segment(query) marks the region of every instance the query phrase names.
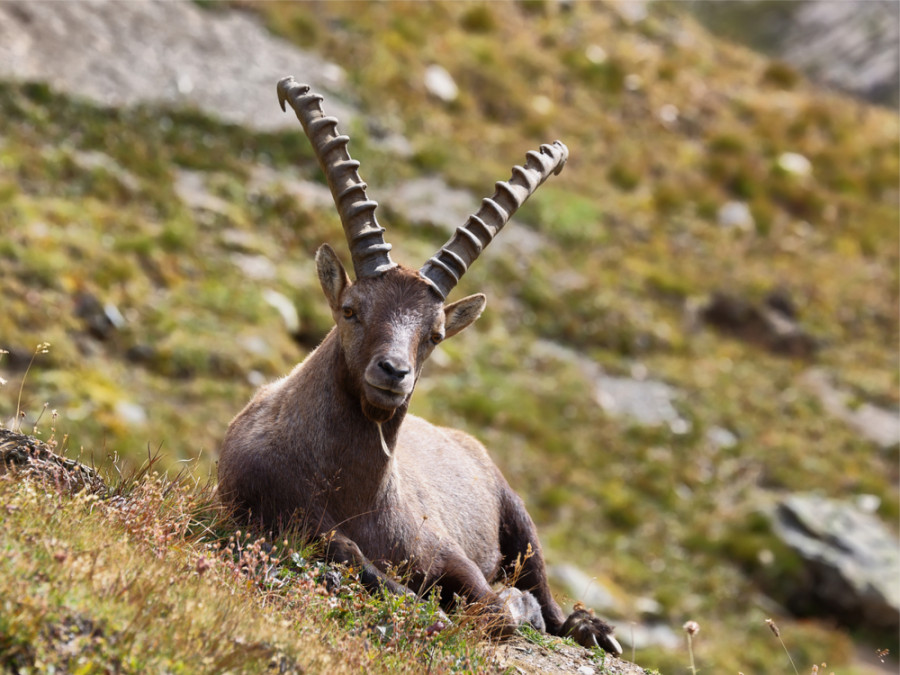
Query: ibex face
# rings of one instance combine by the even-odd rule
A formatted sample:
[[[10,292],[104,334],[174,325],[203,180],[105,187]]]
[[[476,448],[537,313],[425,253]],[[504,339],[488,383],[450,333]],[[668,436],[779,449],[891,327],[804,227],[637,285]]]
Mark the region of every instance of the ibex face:
[[[348,387],[358,393],[364,414],[374,422],[388,421],[399,407],[407,404],[424,363],[437,344],[467,327],[480,315],[485,305],[485,297],[481,294],[470,296],[445,307],[433,287],[416,272],[397,266],[376,277],[364,277],[353,284],[331,246],[322,245],[316,257],[319,279],[332,311],[347,369]]]

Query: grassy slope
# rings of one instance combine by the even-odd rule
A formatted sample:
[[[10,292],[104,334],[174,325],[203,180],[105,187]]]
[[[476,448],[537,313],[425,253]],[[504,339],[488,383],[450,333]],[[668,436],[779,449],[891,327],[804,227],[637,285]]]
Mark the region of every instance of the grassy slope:
[[[0,478],[3,536],[0,560],[0,670],[5,672],[136,673],[375,672],[394,673],[496,671],[475,627],[464,623],[432,635],[425,634],[438,619],[436,600],[413,603],[400,598],[374,599],[349,577],[335,594],[326,593],[320,567],[308,561],[308,552],[286,540],[272,547],[237,533],[235,538],[218,526],[210,504],[211,492],[189,480],[175,482],[152,473],[118,482],[112,498],[84,493],[73,495],[46,482]]]
[[[770,611],[756,590],[789,581],[794,560],[778,548],[755,512],[782,491],[813,490],[837,497],[876,493],[888,523],[898,518],[897,450],[880,451],[828,416],[797,378],[810,364],[777,358],[709,331],[687,331],[683,307],[719,288],[758,298],[778,284],[790,289],[806,326],[826,342],[817,360],[860,399],[895,406],[898,402],[898,125],[896,115],[811,89],[788,70],[711,39],[668,6],[655,4],[648,20],[630,27],[603,6],[585,5],[563,15],[539,5],[413,4],[403,9],[380,3],[259,6],[272,29],[341,62],[360,101],[410,137],[416,156],[401,165],[369,144],[363,130],[354,130],[353,151],[371,184],[435,171],[481,195],[535,144],[560,137],[573,149],[570,164],[520,215],[545,237],[545,246],[522,264],[499,252],[472,269],[456,292],[487,291],[490,309],[475,327],[444,346],[446,358],[431,363],[413,405],[417,412],[481,436],[538,521],[551,560],[570,560],[618,585],[628,596],[651,595],[674,626],[691,617],[705,626],[697,645],[701,665],[716,670],[766,671],[781,649],[761,622]],[[274,378],[303,356],[260,295],[266,286],[292,297],[313,340],[329,326],[310,262],[320,242],[341,243],[335,215],[308,209],[276,186],[252,187],[247,180],[259,163],[316,176],[301,134],[256,135],[189,113],[99,110],[36,87],[0,86],[0,213],[3,309],[0,316],[1,347],[17,350],[20,365],[41,340],[53,344],[29,375],[22,406],[32,417],[46,400],[60,415],[53,425],[98,459],[112,452],[135,462],[160,443],[167,467],[200,454],[203,474],[227,420],[250,395],[252,371]],[[688,435],[636,428],[606,416],[591,402],[590,385],[576,366],[534,351],[535,339],[553,339],[585,353],[616,373],[640,364],[684,392],[680,410],[693,424]],[[799,664],[848,659],[851,639],[822,623],[779,621]],[[79,289],[118,306],[129,325],[105,343],[89,338],[72,310]],[[198,215],[176,198],[175,169],[201,170],[225,207]],[[392,241],[406,262],[443,240],[432,229],[388,218]],[[753,233],[725,232],[715,225],[715,210],[729,198],[748,201],[758,224]],[[428,97],[421,84],[424,67],[434,61],[450,70],[462,92],[449,106]],[[271,282],[249,283],[229,258],[235,252],[270,255],[277,273]],[[813,175],[803,180],[776,170],[782,152],[800,152],[812,161]],[[735,448],[717,451],[703,436],[714,425],[729,427],[741,440]],[[21,365],[0,392],[0,415],[14,415]],[[647,651],[637,661],[666,669],[683,668],[684,656]],[[143,405],[148,422],[136,425],[116,410],[122,399]],[[107,168],[86,165],[84,151],[102,151],[118,164]],[[680,111],[677,124],[664,126],[658,112],[667,103]],[[756,553],[765,547],[776,552],[774,564],[762,565]],[[603,64],[587,58],[594,43],[608,54]]]

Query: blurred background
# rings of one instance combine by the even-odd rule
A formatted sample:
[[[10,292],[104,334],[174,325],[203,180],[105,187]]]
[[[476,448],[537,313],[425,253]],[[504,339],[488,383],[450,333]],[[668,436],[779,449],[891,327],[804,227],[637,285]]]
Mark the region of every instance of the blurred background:
[[[216,448],[229,422],[260,384],[283,375],[321,340],[332,324],[312,266],[314,250],[328,241],[347,259],[340,223],[298,121],[278,108],[274,83],[288,74],[325,94],[325,111],[339,117],[399,262],[419,267],[531,149],[558,138],[570,147],[566,171],[542,187],[460,284],[453,298],[485,291],[489,308],[477,324],[436,351],[419,383],[412,410],[439,423],[463,428],[481,438],[538,523],[556,589],[563,601],[583,600],[617,624],[619,638],[641,666],[685,673],[683,622],[699,622],[694,655],[705,672],[785,672],[789,664],[764,619],[775,618],[799,668],[823,663],[840,673],[896,672],[900,622],[898,312],[898,58],[900,5],[894,2],[574,2],[538,0],[488,3],[0,2],[0,350],[0,419],[86,460],[136,465],[157,451],[165,469],[213,477]]]

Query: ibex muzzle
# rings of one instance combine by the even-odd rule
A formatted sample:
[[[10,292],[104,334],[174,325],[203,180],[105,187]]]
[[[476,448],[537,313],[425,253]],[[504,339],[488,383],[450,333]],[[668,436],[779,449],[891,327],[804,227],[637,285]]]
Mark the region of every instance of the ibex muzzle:
[[[551,594],[535,526],[524,507],[478,441],[458,430],[439,428],[406,412],[421,368],[438,343],[468,327],[484,310],[485,297],[479,293],[445,305],[446,297],[478,255],[540,184],[563,167],[569,151],[559,142],[528,153],[525,166],[514,168],[510,181],[497,183],[497,190],[418,271],[393,263],[371,200],[347,150],[348,138],[337,133],[336,120],[323,114],[320,97],[288,77],[278,83],[279,101],[291,105],[308,135],[334,197],[350,249],[356,280],[352,282],[333,249],[324,244],[316,254],[317,273],[336,325],[316,349],[286,377],[261,388],[228,428],[219,460],[219,493],[224,504],[240,517],[269,528],[302,525],[325,542],[328,559],[358,566],[367,589],[404,593],[440,587],[442,601],[449,604],[457,594],[492,616],[497,634],[509,634],[519,616],[554,635],[571,635],[583,644],[621,653],[610,626],[580,608],[566,619]],[[496,594],[490,584],[510,578],[518,591]],[[402,584],[384,574],[388,566],[405,572]]]

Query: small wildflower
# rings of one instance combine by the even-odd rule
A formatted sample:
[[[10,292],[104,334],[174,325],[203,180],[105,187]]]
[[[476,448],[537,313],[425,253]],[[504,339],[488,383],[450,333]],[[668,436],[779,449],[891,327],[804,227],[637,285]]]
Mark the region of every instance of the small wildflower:
[[[209,560],[205,557],[201,556],[197,561],[195,569],[199,577],[201,576],[207,571],[211,568],[211,564]]]
[[[788,649],[784,641],[781,636],[780,630],[772,619],[766,619],[765,622],[775,636],[779,639],[796,675],[800,675],[799,674]]]
[[[699,632],[700,628],[699,624],[695,621],[687,621],[683,626],[686,636],[688,647],[690,662],[690,667],[692,675],[696,675],[697,669],[696,671],[694,656],[693,654],[692,641],[693,636]]]
[[[446,626],[443,621],[439,620],[429,626],[425,630],[425,635],[429,637],[444,630]]]

